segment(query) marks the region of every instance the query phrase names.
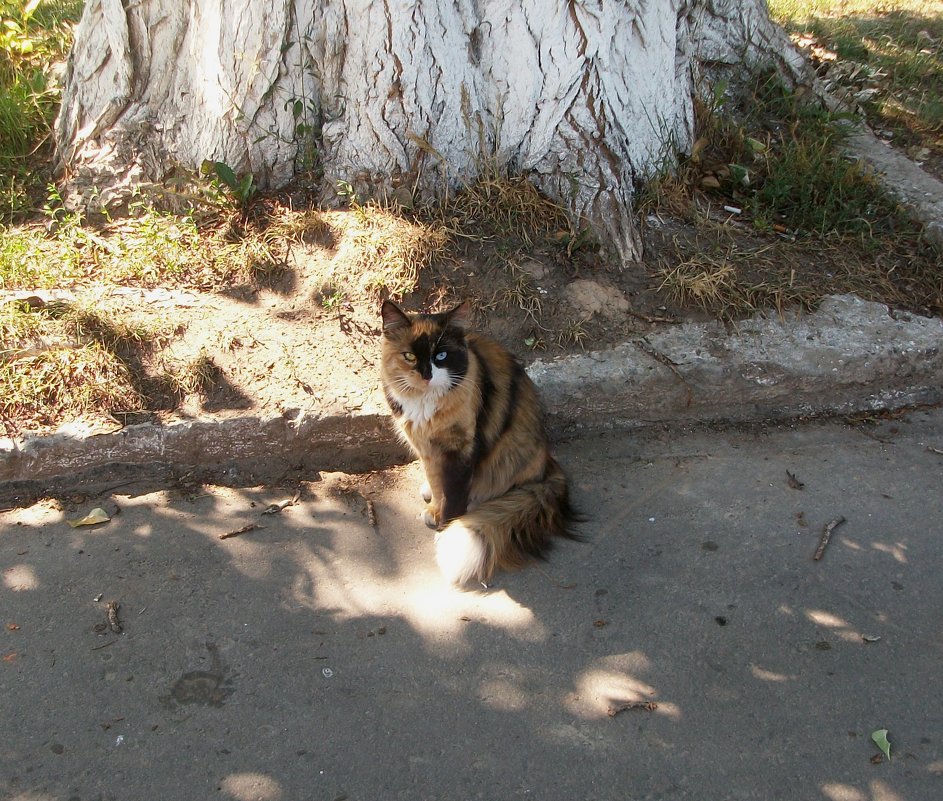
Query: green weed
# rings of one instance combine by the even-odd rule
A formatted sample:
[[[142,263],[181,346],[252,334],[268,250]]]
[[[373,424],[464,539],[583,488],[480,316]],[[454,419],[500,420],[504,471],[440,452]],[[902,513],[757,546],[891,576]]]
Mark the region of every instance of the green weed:
[[[56,78],[56,64],[64,59],[71,43],[72,29],[81,12],[82,0],[31,0],[25,3],[2,0],[0,4],[0,188],[0,219],[9,220],[27,210],[39,198],[47,179],[50,132],[59,105],[60,91]]]

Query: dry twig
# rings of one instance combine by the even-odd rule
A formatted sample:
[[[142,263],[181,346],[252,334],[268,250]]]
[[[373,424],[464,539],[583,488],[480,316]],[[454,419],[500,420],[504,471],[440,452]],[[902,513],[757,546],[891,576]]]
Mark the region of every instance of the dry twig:
[[[637,709],[647,711],[655,711],[657,708],[657,703],[652,701],[646,702],[627,702],[617,706],[610,706],[607,711],[607,716],[614,717],[621,712],[629,710],[633,710]]]
[[[258,529],[266,528],[258,523],[250,523],[239,529],[219,535],[219,540],[224,540],[233,537]]]
[[[786,473],[788,486],[793,489],[801,490],[805,487],[804,482],[800,481],[794,474],[787,470]]]
[[[823,530],[820,541],[813,558],[815,561],[819,561],[823,556],[833,530],[838,526],[846,521],[843,516],[839,516],[828,523]]]
[[[658,362],[672,371],[684,387],[687,395],[686,406],[690,406],[693,401],[694,395],[690,385],[678,368],[679,365],[664,354],[658,351],[644,337],[632,342],[636,347],[651,358]]]

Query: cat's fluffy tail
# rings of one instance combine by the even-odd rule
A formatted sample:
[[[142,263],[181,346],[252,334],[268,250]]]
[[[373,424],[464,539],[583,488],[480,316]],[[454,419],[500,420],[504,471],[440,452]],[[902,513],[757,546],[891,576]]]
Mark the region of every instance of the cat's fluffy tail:
[[[523,485],[513,488],[503,495],[485,502],[449,524],[438,534],[436,542],[436,560],[443,574],[457,586],[473,581],[487,582],[496,569],[517,569],[535,558],[540,558],[552,547],[553,537],[577,538],[567,528],[577,517],[569,502],[566,477],[557,463],[551,458],[543,481]]]

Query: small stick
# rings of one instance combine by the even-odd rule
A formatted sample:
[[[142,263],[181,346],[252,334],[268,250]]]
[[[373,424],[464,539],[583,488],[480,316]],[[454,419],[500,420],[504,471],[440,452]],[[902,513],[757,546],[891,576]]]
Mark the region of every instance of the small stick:
[[[366,499],[366,507],[368,519],[370,526],[376,530],[378,527],[378,523],[374,503],[371,499]]]
[[[648,711],[655,711],[658,703],[650,701],[648,702],[629,702],[616,706],[610,706],[607,711],[607,716],[614,717],[619,713],[624,711],[638,709]]]
[[[819,561],[823,556],[833,530],[846,520],[843,516],[839,516],[828,523],[823,530],[820,541],[813,558],[815,561]]]
[[[108,647],[114,644],[118,640],[112,640],[105,643],[105,644],[93,647],[89,650],[96,651]]]
[[[933,453],[940,455],[943,455],[943,450],[931,446],[927,446],[926,450]]]
[[[118,611],[121,605],[116,601],[112,601],[107,603],[107,616],[110,629],[115,633],[122,633],[122,627],[118,615]]]
[[[223,540],[233,537],[258,529],[266,528],[258,523],[250,523],[239,529],[219,535],[218,539]]]

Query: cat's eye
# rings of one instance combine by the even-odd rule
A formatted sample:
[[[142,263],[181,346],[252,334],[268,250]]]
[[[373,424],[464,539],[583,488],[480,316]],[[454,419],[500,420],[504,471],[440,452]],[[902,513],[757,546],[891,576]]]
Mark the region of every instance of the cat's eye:
[[[408,363],[415,363],[416,359],[416,355],[410,352],[405,352],[402,354],[404,358]]]
[[[446,351],[441,351],[435,355],[435,362],[443,362],[447,358],[448,354]]]

